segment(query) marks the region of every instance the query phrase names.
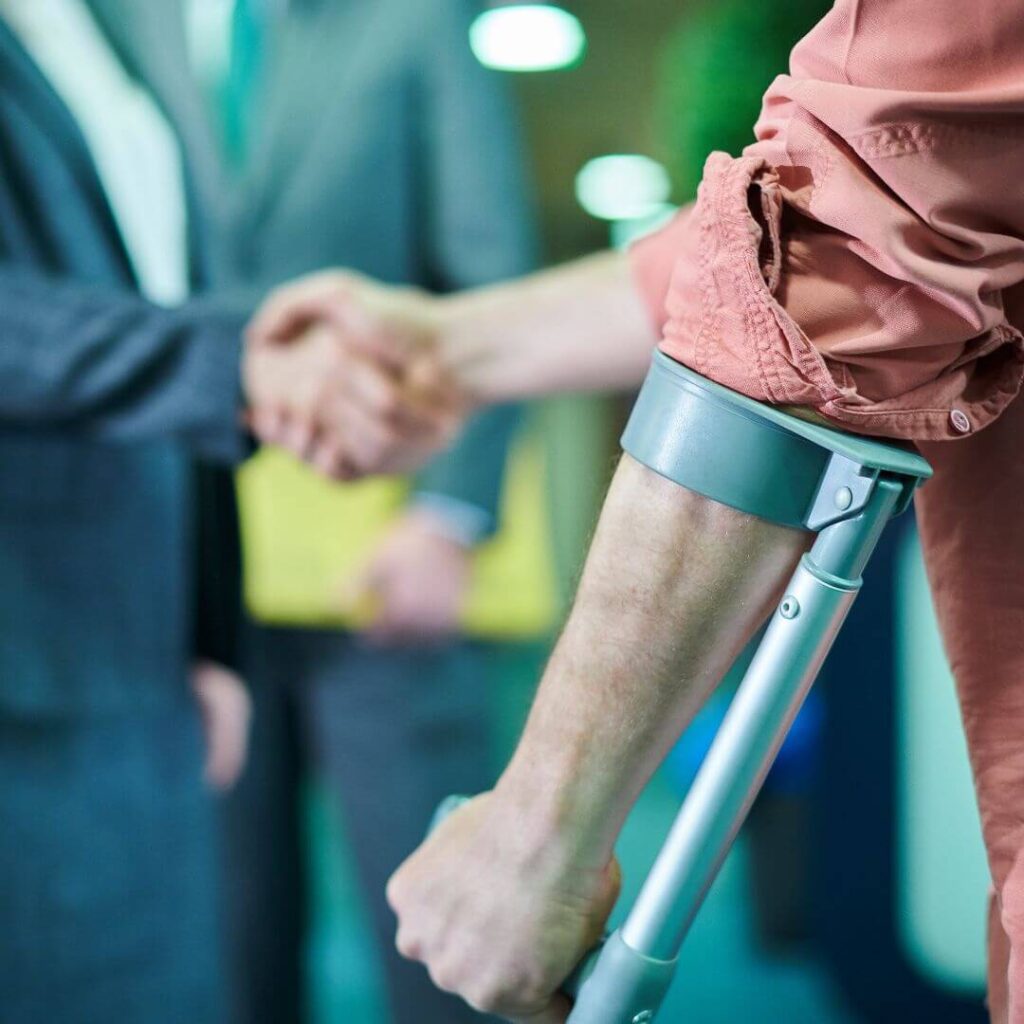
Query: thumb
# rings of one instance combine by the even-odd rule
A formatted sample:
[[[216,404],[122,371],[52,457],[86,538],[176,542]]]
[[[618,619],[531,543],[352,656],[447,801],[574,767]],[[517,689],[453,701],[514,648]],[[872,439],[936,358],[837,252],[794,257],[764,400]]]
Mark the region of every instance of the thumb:
[[[258,343],[280,343],[292,341],[311,325],[331,318],[333,305],[343,301],[349,292],[348,287],[342,283],[328,284],[322,281],[309,281],[285,286],[271,293],[253,316],[246,328],[246,334],[250,341]]]
[[[334,274],[315,276],[308,279],[285,285],[269,294],[247,325],[246,334],[249,340],[256,343],[286,343],[294,340],[312,325],[324,324],[345,335],[372,335],[375,322],[359,292],[357,281],[348,275]]]
[[[390,332],[382,315],[372,310],[356,282],[345,279],[326,281],[315,279],[282,288],[269,296],[251,320],[246,330],[247,339],[254,344],[281,344],[296,340],[304,331],[316,325],[323,325],[333,330],[344,344],[357,353],[395,371],[403,369],[407,354]]]

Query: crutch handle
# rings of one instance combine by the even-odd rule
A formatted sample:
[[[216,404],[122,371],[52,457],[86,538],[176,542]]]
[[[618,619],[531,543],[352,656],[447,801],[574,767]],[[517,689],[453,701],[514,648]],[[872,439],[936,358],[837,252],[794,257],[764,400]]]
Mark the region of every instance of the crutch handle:
[[[459,794],[454,794],[448,796],[441,801],[435,810],[428,827],[427,832],[428,836],[434,832],[450,815],[470,801],[472,797]]]
[[[607,934],[593,949],[588,952],[562,985],[561,990],[571,998],[575,1000],[583,983],[596,965],[608,938]],[[462,795],[451,795],[442,800],[435,811],[428,828],[428,835],[453,813],[473,798]]]

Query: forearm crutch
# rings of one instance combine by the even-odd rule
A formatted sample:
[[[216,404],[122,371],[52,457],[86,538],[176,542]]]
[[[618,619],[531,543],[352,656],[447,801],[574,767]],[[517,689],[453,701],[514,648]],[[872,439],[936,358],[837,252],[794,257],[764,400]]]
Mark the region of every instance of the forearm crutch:
[[[927,461],[906,448],[850,435],[797,418],[733,392],[657,353],[623,436],[622,447],[633,458],[669,480],[709,498],[771,522],[816,533],[817,539],[796,568],[661,850],[624,924],[584,961],[565,988],[576,998],[569,1024],[645,1024],[654,1020],[674,975],[679,949],[775,758],[862,584],[862,573],[888,520],[906,508],[916,487],[932,474]]]

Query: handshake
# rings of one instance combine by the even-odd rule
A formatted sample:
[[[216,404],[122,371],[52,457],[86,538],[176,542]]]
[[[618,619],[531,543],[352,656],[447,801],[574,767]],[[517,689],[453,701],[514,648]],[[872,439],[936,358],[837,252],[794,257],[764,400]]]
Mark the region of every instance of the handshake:
[[[352,272],[330,270],[301,279],[272,292],[248,326],[242,372],[249,428],[261,442],[285,448],[330,478],[348,480],[371,474],[403,473],[415,469],[450,442],[475,403],[444,358],[442,309],[445,301],[414,289],[383,286]]]
[[[384,286],[351,271],[329,270],[290,283],[270,295],[249,326],[243,372],[250,428],[262,442],[285,447],[329,476],[339,479],[411,471],[449,444],[469,413],[478,406],[574,391],[604,391],[637,387],[646,373],[657,339],[624,255],[608,251],[518,280],[438,298],[412,288]]]

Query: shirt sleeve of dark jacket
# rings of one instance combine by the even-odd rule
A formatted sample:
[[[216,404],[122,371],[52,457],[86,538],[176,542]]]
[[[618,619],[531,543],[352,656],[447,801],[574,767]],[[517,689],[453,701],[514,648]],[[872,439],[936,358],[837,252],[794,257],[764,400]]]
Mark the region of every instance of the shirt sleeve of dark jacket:
[[[249,446],[241,422],[240,355],[244,313],[207,299],[196,299],[174,310],[153,305],[127,289],[85,284],[0,262],[0,424],[25,428],[55,427],[97,440],[134,441],[176,436],[198,456],[224,463],[244,458]]]

